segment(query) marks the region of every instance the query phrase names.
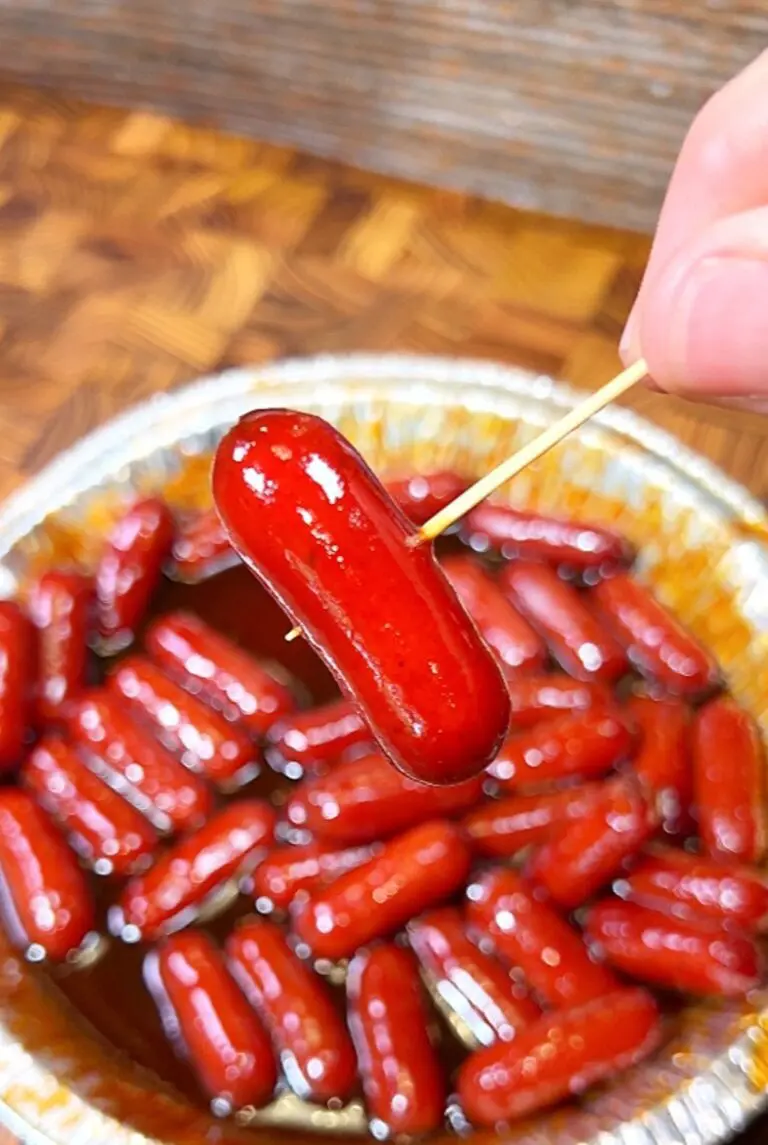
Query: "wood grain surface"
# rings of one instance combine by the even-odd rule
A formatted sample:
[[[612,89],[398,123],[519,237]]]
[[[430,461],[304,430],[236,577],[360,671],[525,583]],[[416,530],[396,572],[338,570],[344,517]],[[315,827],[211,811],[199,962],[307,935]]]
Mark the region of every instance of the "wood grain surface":
[[[214,369],[287,355],[354,350],[398,350],[495,358],[552,373],[585,388],[596,388],[617,369],[616,342],[641,276],[648,241],[631,234],[570,224],[380,178],[280,149],[188,127],[152,114],[99,109],[6,86],[0,89],[0,495],[4,495],[72,442],[120,409]],[[689,406],[642,390],[631,401],[764,497],[768,492],[768,421],[740,413]],[[765,1121],[749,1135],[755,1145],[768,1133]]]
[[[1,0],[0,5],[0,70],[27,83],[53,85],[93,100],[131,106],[145,105],[378,170],[562,215],[650,230],[685,129],[701,103],[768,43],[767,5],[738,0],[505,0],[477,4],[471,0],[290,0],[186,0]]]
[[[96,109],[66,99],[0,87],[0,496],[50,460],[57,452],[117,411],[210,370],[288,355],[363,349],[477,356],[515,362],[592,389],[609,378],[619,365],[615,346],[644,268],[648,241],[636,235],[559,221],[370,175],[281,149],[186,126],[150,113]],[[706,454],[761,496],[768,495],[768,420],[734,411],[689,405],[641,390],[631,403]]]

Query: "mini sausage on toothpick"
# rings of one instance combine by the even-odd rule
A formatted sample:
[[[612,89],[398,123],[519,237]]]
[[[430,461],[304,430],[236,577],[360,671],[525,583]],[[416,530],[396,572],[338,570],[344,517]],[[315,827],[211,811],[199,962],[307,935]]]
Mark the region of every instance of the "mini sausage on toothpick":
[[[478,774],[493,758],[509,725],[510,704],[499,668],[441,571],[429,546],[418,546],[418,532],[352,446],[333,427],[318,417],[285,410],[262,410],[246,416],[222,439],[213,466],[214,499],[236,550],[283,607],[359,707],[384,753],[406,774],[428,783],[449,784]]]
[[[510,721],[510,701],[491,655],[446,582],[427,544],[500,486],[648,374],[643,360],[633,364],[441,509],[416,530],[350,443],[320,417],[282,409],[257,410],[247,415],[221,440],[213,465],[213,499],[235,549],[293,619],[289,640],[303,633],[365,716],[380,747],[400,769],[420,781],[450,784],[477,774],[493,759]]]

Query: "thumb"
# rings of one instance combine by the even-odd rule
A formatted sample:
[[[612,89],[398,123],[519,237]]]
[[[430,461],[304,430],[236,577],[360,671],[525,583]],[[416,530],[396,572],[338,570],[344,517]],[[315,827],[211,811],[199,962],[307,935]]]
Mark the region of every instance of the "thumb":
[[[651,376],[659,388],[694,398],[768,396],[768,206],[715,222],[645,281],[621,344],[625,361],[646,358]]]

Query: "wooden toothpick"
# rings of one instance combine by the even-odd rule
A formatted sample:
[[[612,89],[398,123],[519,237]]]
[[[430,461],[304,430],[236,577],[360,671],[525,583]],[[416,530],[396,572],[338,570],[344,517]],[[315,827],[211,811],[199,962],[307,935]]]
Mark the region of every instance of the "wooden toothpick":
[[[648,373],[647,363],[642,358],[585,399],[560,419],[483,477],[427,521],[408,542],[413,547],[432,540],[452,525],[499,487],[541,456],[594,415],[646,377]],[[290,643],[301,635],[301,628],[297,626],[289,631],[284,639]]]
[[[595,414],[645,378],[649,372],[646,362],[640,359],[579,404],[560,419],[479,480],[431,518],[421,527],[410,543],[415,546],[433,539],[451,526],[495,490],[545,453]]]

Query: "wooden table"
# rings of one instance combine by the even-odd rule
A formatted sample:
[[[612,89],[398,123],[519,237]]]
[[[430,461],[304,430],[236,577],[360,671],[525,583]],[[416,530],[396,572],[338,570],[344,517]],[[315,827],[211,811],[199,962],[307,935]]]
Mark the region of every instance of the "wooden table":
[[[63,448],[122,408],[212,370],[287,355],[355,350],[419,352],[500,359],[556,375],[582,387],[596,387],[616,372],[616,343],[640,279],[649,244],[644,237],[560,222],[365,174],[282,150],[191,128],[147,113],[97,109],[21,90],[0,87],[0,497],[42,466]],[[768,496],[768,419],[687,405],[642,391],[631,396],[631,403],[696,447],[761,496]],[[768,1129],[765,1122],[753,1132],[755,1145]]]
[[[648,247],[645,237],[565,223],[346,169],[283,150],[192,128],[147,113],[97,109],[20,90],[0,88],[0,497],[54,456],[58,451],[120,409],[207,371],[286,355],[353,350],[400,350],[501,359],[555,374],[585,388],[602,384],[617,368],[615,346],[642,273]],[[764,497],[768,492],[768,421],[747,414],[688,405],[641,391],[631,401]]]

